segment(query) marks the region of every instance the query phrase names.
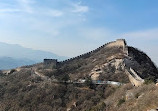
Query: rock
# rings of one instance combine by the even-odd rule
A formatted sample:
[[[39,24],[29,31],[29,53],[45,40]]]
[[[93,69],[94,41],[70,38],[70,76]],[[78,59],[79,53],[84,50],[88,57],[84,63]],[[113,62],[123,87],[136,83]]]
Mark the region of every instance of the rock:
[[[139,97],[138,95],[138,99],[142,98],[144,95],[144,93],[142,93]]]
[[[115,68],[116,70],[114,71],[124,70],[125,64],[124,65],[124,60],[122,59],[116,59],[112,60],[104,64],[98,66],[98,65],[94,67],[91,71],[90,75],[92,80],[98,80],[98,79],[101,73],[102,75],[104,68],[111,66]]]
[[[126,100],[134,99],[135,97],[133,93],[129,91],[127,91],[126,94]]]
[[[158,106],[156,109],[151,109],[146,111],[158,111]]]
[[[95,66],[92,70],[90,74],[92,80],[98,80],[98,78],[102,72],[101,66]]]

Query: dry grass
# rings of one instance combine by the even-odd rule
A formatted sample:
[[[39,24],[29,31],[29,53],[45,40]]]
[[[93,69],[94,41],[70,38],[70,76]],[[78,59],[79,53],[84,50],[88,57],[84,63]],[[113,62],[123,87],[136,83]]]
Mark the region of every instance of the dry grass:
[[[129,84],[124,86],[119,89],[105,101],[109,107],[108,108],[109,111],[146,111],[150,109],[153,109],[158,107],[158,87],[155,86],[155,84],[144,85],[140,87],[134,87],[132,88]],[[129,91],[135,95],[134,98],[127,100],[124,101],[126,102],[122,102],[119,106],[117,105],[121,99],[124,99],[127,91]]]

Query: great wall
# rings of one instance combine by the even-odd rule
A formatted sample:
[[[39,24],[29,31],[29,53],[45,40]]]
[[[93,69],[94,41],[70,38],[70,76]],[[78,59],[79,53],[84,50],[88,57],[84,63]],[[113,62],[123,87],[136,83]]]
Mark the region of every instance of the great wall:
[[[94,50],[84,54],[80,55],[76,57],[71,58],[64,61],[59,62],[55,59],[50,59],[50,62],[49,59],[45,59],[44,62],[45,63],[47,64],[48,63],[50,64],[51,62],[55,64],[55,66],[60,65],[61,65],[72,62],[74,60],[76,60],[82,58],[86,58],[90,56],[92,54],[100,50],[105,47],[109,48],[112,47],[122,47],[123,49],[123,51],[124,55],[128,57],[129,59],[130,57],[128,55],[128,47],[125,40],[123,39],[117,39],[116,41],[110,42],[106,44],[105,44],[98,48]],[[130,68],[126,67],[128,68],[125,68],[125,72],[129,78],[130,81],[133,85],[138,86],[139,86],[144,83],[144,80],[140,77],[138,75],[133,69],[129,67]],[[124,66],[126,66],[126,65],[124,62]],[[115,59],[114,57],[113,59]]]
[[[126,41],[123,39],[118,39],[115,41],[113,41],[105,44],[96,49],[91,51],[87,53],[82,54],[76,57],[71,58],[63,61],[59,61],[57,62],[56,63],[56,59],[50,59],[50,61],[53,61],[51,62],[55,61],[55,63],[60,64],[64,64],[72,61],[77,59],[84,58],[85,58],[91,55],[91,54],[96,52],[100,50],[105,47],[115,47],[113,46],[119,47],[123,47],[124,53],[128,53],[128,50],[126,46]],[[49,61],[49,60],[48,58],[47,61]]]

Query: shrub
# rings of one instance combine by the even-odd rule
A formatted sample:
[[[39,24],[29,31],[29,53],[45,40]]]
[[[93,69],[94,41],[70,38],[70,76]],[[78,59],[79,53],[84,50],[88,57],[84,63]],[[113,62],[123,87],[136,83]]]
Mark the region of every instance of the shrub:
[[[138,93],[137,93],[135,94],[135,98],[137,98],[141,95]]]
[[[144,84],[148,84],[147,85],[155,82],[154,81],[154,80],[150,78],[148,78],[144,80]]]
[[[93,85],[92,80],[89,76],[87,79],[86,77],[85,85],[92,89],[94,88],[94,83]]]
[[[61,78],[61,80],[66,82],[66,81],[70,80],[70,78],[68,74],[63,74]]]
[[[125,102],[125,99],[123,98],[119,100],[117,106],[119,106]]]
[[[10,74],[16,71],[17,70],[13,69],[10,71]]]
[[[105,107],[106,109],[106,104],[103,102],[102,102],[97,105],[93,107],[89,110],[85,110],[88,111],[104,111]]]

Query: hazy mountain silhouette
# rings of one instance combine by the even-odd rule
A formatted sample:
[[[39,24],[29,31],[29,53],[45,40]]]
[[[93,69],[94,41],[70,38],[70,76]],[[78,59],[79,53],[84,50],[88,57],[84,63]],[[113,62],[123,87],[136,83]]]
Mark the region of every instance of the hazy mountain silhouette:
[[[52,58],[60,60],[63,60],[67,58],[65,57],[56,55],[56,54],[50,52],[38,50],[34,50],[30,48],[26,48],[16,44],[9,44],[0,42],[0,69],[12,68],[23,65],[27,65],[35,63],[42,62],[44,58]]]
[[[0,57],[0,69],[9,69],[18,67],[26,65],[28,65],[36,63],[37,62],[27,59],[23,59],[25,58],[21,59],[23,58],[19,59],[8,57]]]

